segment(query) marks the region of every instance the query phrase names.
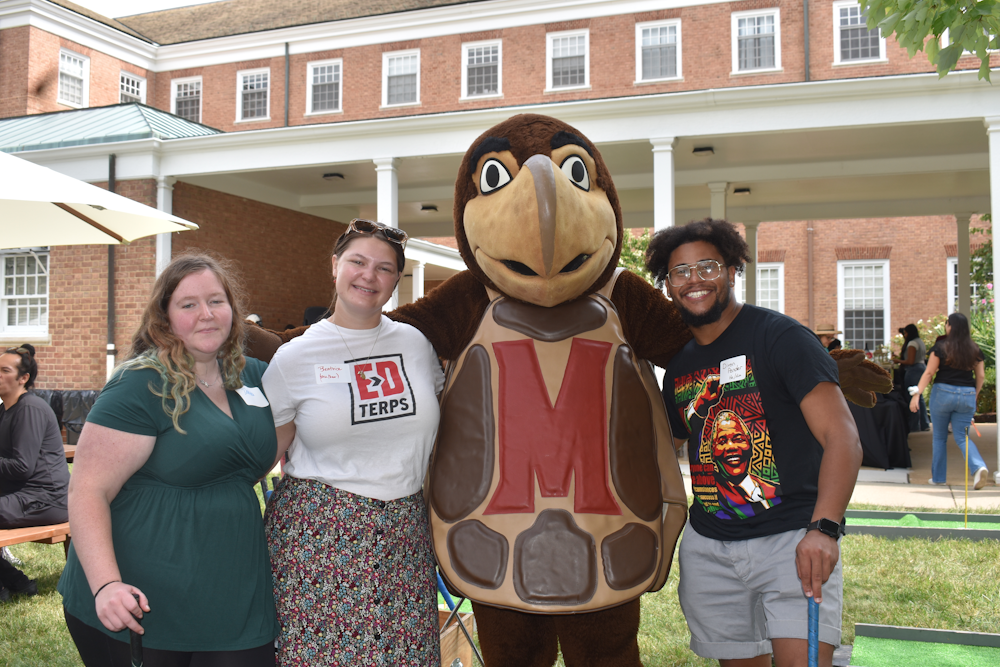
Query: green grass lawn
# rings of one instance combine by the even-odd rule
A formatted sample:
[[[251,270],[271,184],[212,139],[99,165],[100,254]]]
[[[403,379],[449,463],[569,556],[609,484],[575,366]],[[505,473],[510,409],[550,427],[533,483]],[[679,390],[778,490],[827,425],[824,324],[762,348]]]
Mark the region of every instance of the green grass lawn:
[[[854,640],[853,630],[855,622],[995,633],[1000,626],[1000,541],[941,540],[936,542],[915,539],[891,540],[864,535],[849,535],[843,541],[842,555],[845,571],[845,606],[843,618],[843,643],[851,644]],[[35,598],[20,599],[0,605],[0,667],[73,666],[82,665],[62,620],[61,599],[55,588],[64,563],[62,545],[29,544],[12,547],[12,552],[24,562],[22,569],[39,583],[40,594]],[[689,651],[687,629],[676,598],[677,572],[676,562],[664,590],[642,597],[642,620],[639,641],[645,667],[716,665],[714,661],[702,660]],[[851,507],[855,509],[900,510],[892,507]]]

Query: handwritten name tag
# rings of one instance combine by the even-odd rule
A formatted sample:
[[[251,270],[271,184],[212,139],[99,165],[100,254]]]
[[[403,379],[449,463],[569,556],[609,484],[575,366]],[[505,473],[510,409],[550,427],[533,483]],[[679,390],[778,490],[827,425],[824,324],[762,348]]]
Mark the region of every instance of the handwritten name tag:
[[[236,391],[248,406],[261,407],[267,407],[269,403],[260,388],[244,386],[236,390]]]
[[[722,385],[742,380],[746,378],[746,355],[740,355],[722,361],[720,364],[720,381]]]
[[[317,384],[336,383],[350,383],[351,380],[352,370],[350,365],[320,364],[315,364],[314,369]]]

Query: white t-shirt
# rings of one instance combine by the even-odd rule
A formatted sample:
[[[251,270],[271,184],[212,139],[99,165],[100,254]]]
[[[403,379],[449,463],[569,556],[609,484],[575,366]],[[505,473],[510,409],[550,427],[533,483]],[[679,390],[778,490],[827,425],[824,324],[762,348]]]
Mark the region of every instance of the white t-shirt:
[[[382,317],[377,342],[375,329],[363,330],[341,329],[324,319],[278,349],[264,375],[263,384],[277,427],[295,421],[296,434],[290,447],[285,472],[299,478],[314,479],[357,495],[388,501],[413,494],[421,490],[438,426],[440,413],[437,395],[443,390],[444,376],[432,345],[416,328]]]

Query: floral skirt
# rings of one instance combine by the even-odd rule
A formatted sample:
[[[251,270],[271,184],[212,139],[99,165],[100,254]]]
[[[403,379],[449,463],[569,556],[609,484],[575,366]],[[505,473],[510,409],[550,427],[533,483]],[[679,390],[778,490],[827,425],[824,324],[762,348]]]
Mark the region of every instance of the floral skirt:
[[[356,495],[313,480],[285,476],[269,501],[265,520],[281,633],[278,640],[278,665],[343,666],[377,665],[425,667],[440,665],[435,568],[425,503],[420,493],[396,500],[382,501]]]

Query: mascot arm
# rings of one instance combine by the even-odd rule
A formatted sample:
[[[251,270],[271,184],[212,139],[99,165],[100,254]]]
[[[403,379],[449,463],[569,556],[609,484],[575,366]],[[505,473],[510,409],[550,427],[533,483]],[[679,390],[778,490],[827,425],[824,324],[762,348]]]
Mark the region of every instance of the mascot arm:
[[[639,358],[648,360],[664,368],[670,360],[692,337],[688,328],[682,320],[676,307],[658,290],[635,274],[625,271],[617,279],[611,297],[622,322],[625,337]]]
[[[875,392],[886,393],[892,390],[892,381],[888,371],[866,359],[864,351],[858,350],[835,350],[831,354],[838,366],[841,389],[846,399],[863,407],[874,407],[876,400]]]
[[[301,335],[307,330],[309,326],[304,326],[280,332],[266,329],[253,325],[246,326],[245,355],[269,363],[277,349],[286,342]]]
[[[431,343],[439,357],[449,360],[455,360],[473,338],[483,315],[490,301],[486,290],[476,277],[468,271],[463,271],[450,278],[417,301],[403,306],[387,314],[390,319],[412,325],[422,333]]]

